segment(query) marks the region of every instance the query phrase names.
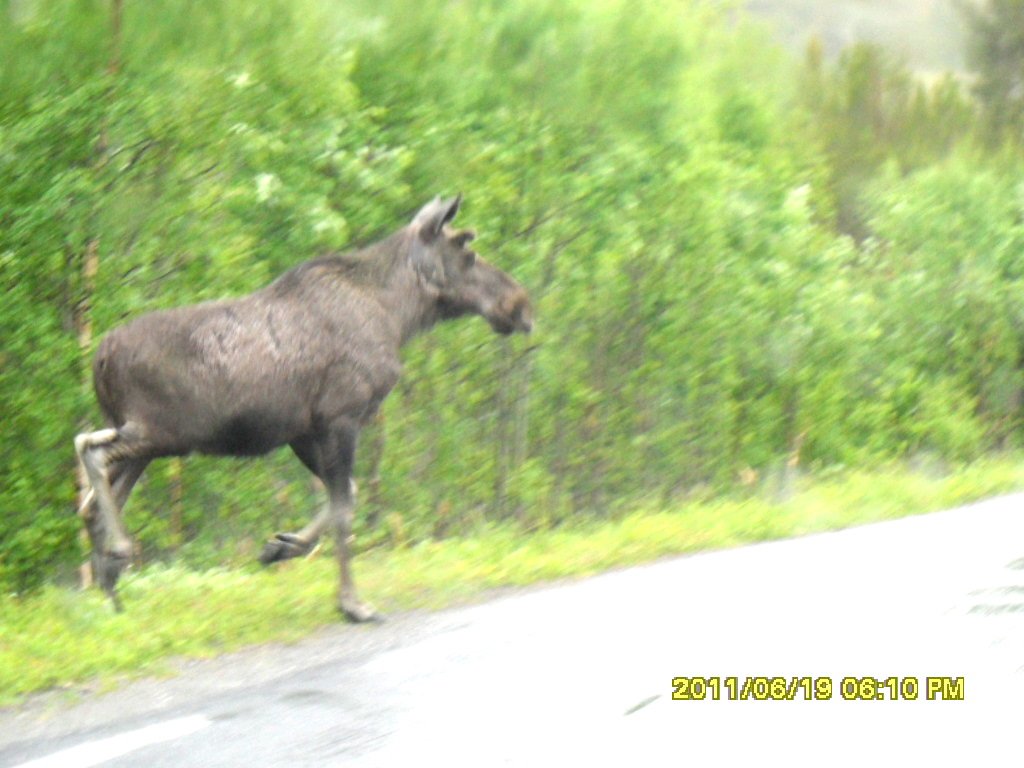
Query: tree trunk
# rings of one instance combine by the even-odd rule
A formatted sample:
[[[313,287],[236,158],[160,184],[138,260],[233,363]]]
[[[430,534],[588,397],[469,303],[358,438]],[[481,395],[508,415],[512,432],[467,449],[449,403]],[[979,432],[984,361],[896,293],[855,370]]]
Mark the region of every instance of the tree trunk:
[[[531,350],[527,349],[514,361],[515,398],[512,404],[513,414],[513,438],[511,457],[513,471],[517,469],[523,465],[528,458],[529,450],[528,439],[529,435],[528,428],[530,383],[532,364]],[[519,521],[523,522],[527,513],[522,501],[518,501],[514,513]]]
[[[183,499],[182,462],[180,458],[175,457],[170,460],[170,526],[172,541],[172,546],[176,554],[183,544],[185,539]]]
[[[81,296],[76,329],[79,347],[85,359],[91,351],[93,338],[92,315],[92,304],[99,265],[99,235],[93,235],[87,242],[82,260],[81,277]],[[110,15],[111,46],[107,72],[115,76],[122,68],[123,0],[111,0]],[[95,166],[102,166],[109,145],[108,130],[105,118],[98,141]],[[82,509],[89,487],[83,468],[78,466],[78,491],[79,509]],[[93,579],[90,561],[86,561],[80,568],[80,580],[83,587],[91,586]],[[80,533],[80,539],[88,547],[88,537],[84,529]],[[86,373],[87,382],[90,376]]]
[[[108,65],[108,74],[115,75],[120,72],[122,64],[122,41],[123,19],[123,0],[112,0],[111,9],[111,53]]]
[[[499,368],[499,376],[496,384],[495,401],[495,437],[496,459],[492,512],[494,519],[504,519],[506,512],[506,501],[511,460],[510,455],[510,445],[511,431],[510,427],[511,415],[509,407],[510,376],[512,368],[508,361],[508,341],[503,338],[500,342],[502,349],[502,362]]]

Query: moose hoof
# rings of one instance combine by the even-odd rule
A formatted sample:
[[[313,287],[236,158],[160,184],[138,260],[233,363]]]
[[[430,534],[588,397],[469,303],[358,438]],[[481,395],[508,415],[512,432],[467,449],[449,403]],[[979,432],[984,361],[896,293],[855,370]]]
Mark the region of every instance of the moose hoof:
[[[107,593],[112,603],[115,613],[124,613],[124,606],[118,594],[115,589],[109,589]]]
[[[259,562],[264,565],[269,565],[275,562],[306,555],[312,550],[313,544],[305,541],[294,534],[286,533],[277,533],[275,537],[266,542],[259,557]]]
[[[113,604],[115,611],[119,613],[123,611],[123,605],[116,591],[116,585],[122,572],[129,566],[129,557],[116,554],[107,553],[94,556],[93,561],[93,571],[96,582],[100,587],[110,598]]]
[[[371,606],[353,599],[343,598],[339,602],[339,609],[349,621],[356,623],[373,622],[381,623],[385,618]]]

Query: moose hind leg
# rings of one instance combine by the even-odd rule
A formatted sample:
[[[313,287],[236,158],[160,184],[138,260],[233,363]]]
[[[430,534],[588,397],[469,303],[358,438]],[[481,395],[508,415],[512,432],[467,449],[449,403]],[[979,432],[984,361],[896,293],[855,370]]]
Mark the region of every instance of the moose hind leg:
[[[131,553],[131,543],[120,516],[120,508],[147,463],[145,459],[117,456],[125,452],[121,432],[114,429],[105,429],[94,432],[80,434],[75,439],[76,452],[86,472],[91,488],[85,511],[86,524],[93,546],[93,568],[98,581],[114,602],[115,608],[122,609],[114,587],[121,572],[128,564]]]
[[[76,452],[86,472],[91,487],[92,495],[91,500],[99,514],[106,534],[103,544],[105,553],[116,557],[129,558],[131,549],[130,542],[118,515],[109,478],[109,449],[120,438],[116,429],[105,429],[94,432],[79,434],[75,439]]]
[[[116,584],[127,563],[124,559],[106,556],[105,549],[106,531],[93,494],[86,501],[84,520],[92,544],[91,563],[94,580],[112,600],[116,610],[120,611],[124,608],[116,591]],[[122,511],[131,492],[149,463],[149,459],[133,459],[111,464],[109,472],[113,496],[117,509]]]

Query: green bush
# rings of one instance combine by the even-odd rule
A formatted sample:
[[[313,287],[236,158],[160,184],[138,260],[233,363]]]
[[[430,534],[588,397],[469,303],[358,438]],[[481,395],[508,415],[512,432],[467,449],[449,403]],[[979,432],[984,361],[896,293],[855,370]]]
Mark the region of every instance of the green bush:
[[[0,10],[0,89],[0,275],[1,397],[8,409],[0,465],[0,584],[11,591],[29,588],[79,560],[72,436],[99,419],[88,384],[90,352],[106,330],[144,311],[251,291],[301,260],[371,240],[395,228],[435,193],[465,192],[463,222],[479,230],[479,252],[522,279],[536,303],[536,331],[530,338],[498,339],[479,320],[450,324],[408,346],[404,378],[365,437],[357,471],[361,489],[360,542],[411,541],[460,533],[506,517],[529,529],[562,525],[583,515],[612,516],[640,502],[732,486],[739,477],[766,477],[781,467],[865,466],[920,453],[960,462],[1017,442],[1021,400],[1020,161],[1010,149],[997,157],[972,147],[973,110],[952,80],[921,88],[899,65],[866,48],[801,70],[753,28],[698,0],[638,6],[621,0],[336,3],[323,0],[126,1],[120,43],[111,40],[111,5],[93,0],[32,0]],[[300,524],[320,502],[316,485],[285,450],[269,460],[234,463],[201,458],[153,465],[126,513],[145,560],[173,557],[204,567],[251,558],[265,535]]]

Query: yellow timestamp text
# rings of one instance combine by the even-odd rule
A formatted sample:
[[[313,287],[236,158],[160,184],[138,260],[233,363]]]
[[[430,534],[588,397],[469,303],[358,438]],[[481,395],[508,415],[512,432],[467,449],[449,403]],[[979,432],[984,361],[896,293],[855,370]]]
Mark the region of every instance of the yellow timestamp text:
[[[879,701],[916,700],[923,696],[927,700],[964,700],[964,678],[943,676],[919,678],[914,676],[893,676],[885,677],[857,676],[841,677],[836,683],[831,676],[786,677],[782,676],[725,676],[686,676],[672,678],[672,700],[772,700],[776,701],[841,699],[846,700]]]

